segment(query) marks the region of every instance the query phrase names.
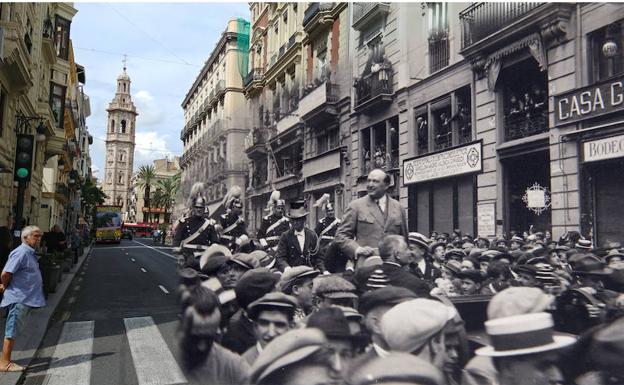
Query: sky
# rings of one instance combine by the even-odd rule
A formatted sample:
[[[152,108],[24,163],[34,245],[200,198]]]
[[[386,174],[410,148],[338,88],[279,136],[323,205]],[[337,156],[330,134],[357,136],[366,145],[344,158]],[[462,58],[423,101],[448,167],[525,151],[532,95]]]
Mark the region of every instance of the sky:
[[[70,32],[74,51],[75,61],[85,67],[86,76],[85,93],[90,97],[91,115],[87,119],[87,126],[95,141],[90,149],[94,174],[101,179],[104,169],[107,108],[115,93],[117,77],[123,70],[123,55],[127,54],[127,70],[132,82],[131,86],[132,98],[139,114],[136,125],[135,169],[144,164],[150,164],[153,159],[182,154],[182,143],[179,136],[184,124],[181,103],[231,18],[243,17],[249,20],[249,3],[85,3],[75,2],[74,7],[79,11],[73,18]]]

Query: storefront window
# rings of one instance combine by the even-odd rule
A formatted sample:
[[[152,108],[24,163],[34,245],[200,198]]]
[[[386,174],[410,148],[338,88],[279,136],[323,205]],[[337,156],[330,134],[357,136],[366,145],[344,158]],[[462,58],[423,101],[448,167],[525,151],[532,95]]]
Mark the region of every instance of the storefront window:
[[[590,48],[590,61],[592,64],[592,70],[591,72],[593,81],[597,82],[620,73],[624,72],[624,35],[622,31],[624,27],[624,21],[618,21],[596,31],[589,35]]]

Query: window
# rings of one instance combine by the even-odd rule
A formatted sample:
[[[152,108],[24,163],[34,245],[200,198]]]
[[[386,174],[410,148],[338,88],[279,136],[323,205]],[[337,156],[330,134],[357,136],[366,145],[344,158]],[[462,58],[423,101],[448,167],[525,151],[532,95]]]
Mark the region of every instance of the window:
[[[121,152],[119,156],[119,161],[123,162],[124,160],[124,152]]]
[[[124,134],[126,133],[126,120],[121,120],[121,133]]]
[[[70,21],[67,20],[58,16],[56,18],[55,41],[55,45],[57,56],[67,61],[69,53],[69,47],[70,25]]]
[[[430,73],[436,72],[449,65],[449,49],[448,28],[447,7],[447,3],[428,3],[428,31],[429,55]]]
[[[51,82],[50,100],[50,104],[55,120],[57,128],[63,128],[64,119],[65,99],[66,87],[59,85],[55,83]]]
[[[426,154],[432,151],[437,151],[442,150],[472,141],[472,130],[471,103],[470,88],[467,86],[455,91],[439,100],[420,107],[415,110],[416,121],[415,122],[415,128],[416,154],[421,155]]]
[[[590,49],[590,53],[591,73],[593,81],[597,82],[620,73],[624,71],[624,35],[623,31],[624,25],[624,20],[611,24],[594,32],[589,35]]]
[[[373,169],[378,168],[388,170],[398,168],[399,155],[398,130],[398,118],[394,117],[384,121],[380,122],[371,127],[366,128],[362,132],[362,158],[363,162],[361,175],[366,175]]]
[[[504,137],[506,141],[518,139],[548,131],[548,116],[547,73],[540,71],[536,61],[531,57],[502,70],[498,80],[502,90],[501,94],[504,118]]]
[[[320,131],[316,134],[316,155],[322,154],[337,147],[339,142],[339,132],[338,127],[334,126]]]
[[[110,132],[113,133],[115,132],[115,121],[113,118],[111,121]]]

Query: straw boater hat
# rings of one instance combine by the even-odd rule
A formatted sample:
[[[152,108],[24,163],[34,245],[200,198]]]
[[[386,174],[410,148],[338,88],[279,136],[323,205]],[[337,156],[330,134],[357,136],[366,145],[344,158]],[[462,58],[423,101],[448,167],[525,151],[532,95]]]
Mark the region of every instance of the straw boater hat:
[[[491,346],[483,347],[475,351],[477,355],[491,357],[503,357],[514,356],[538,353],[560,349],[572,345],[577,339],[571,336],[554,335],[553,329],[554,323],[551,315],[544,312],[518,315],[490,320],[485,323],[486,332],[490,338]]]

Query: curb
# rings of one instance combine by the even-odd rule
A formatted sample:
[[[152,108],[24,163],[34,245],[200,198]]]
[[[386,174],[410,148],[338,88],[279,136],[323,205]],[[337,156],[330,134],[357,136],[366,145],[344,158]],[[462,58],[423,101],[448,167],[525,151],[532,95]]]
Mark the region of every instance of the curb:
[[[13,361],[25,367],[29,366],[41,344],[46,333],[51,319],[76,275],[93,249],[94,243],[90,244],[92,245],[87,246],[76,264],[69,273],[63,273],[63,279],[58,285],[55,293],[50,293],[47,298],[45,307],[31,311],[24,326],[24,332],[21,338],[16,339],[12,357]],[[0,385],[14,385],[18,384],[26,372],[15,372],[13,373],[0,373]],[[1,328],[0,334],[4,335],[4,327]]]

